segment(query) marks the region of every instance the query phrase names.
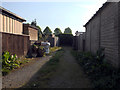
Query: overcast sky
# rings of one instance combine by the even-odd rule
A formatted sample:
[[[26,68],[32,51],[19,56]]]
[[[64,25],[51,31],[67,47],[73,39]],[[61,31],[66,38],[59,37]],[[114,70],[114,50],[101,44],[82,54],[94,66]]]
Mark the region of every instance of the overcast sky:
[[[73,34],[77,31],[83,31],[85,30],[83,26],[95,13],[102,5],[107,0],[70,0],[53,0],[48,2],[48,0],[29,0],[16,0],[18,2],[15,2],[15,0],[7,0],[2,0],[2,7],[3,7],[18,15],[27,20],[26,24],[27,23],[31,23],[32,20],[36,19],[37,21],[37,25],[39,25],[41,27],[42,31],[44,30],[46,26],[49,26],[52,31],[54,31],[55,28],[60,28],[64,33],[64,29],[68,27],[72,28]],[[10,2],[11,1],[13,2]]]

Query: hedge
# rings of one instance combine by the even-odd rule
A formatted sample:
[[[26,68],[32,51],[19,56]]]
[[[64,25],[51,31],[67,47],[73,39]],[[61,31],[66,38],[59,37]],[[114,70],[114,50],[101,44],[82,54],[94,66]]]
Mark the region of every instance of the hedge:
[[[73,42],[73,34],[61,34],[57,37],[59,37],[59,44],[62,46],[72,46]]]

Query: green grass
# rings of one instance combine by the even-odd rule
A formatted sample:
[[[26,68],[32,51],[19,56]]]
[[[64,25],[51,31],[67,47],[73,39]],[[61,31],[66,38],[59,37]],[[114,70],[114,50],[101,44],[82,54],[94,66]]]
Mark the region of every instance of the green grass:
[[[61,49],[61,47],[50,47],[50,51],[49,55],[56,51]]]
[[[53,56],[46,64],[44,67],[44,69],[43,67],[40,71],[39,70],[37,74],[39,74],[39,75],[35,80],[31,81],[22,87],[29,88],[36,88],[34,87],[41,88],[46,88],[47,86],[47,84],[50,78],[56,71],[59,64],[60,57],[63,55],[64,50],[62,49],[60,49],[57,51],[56,52]]]

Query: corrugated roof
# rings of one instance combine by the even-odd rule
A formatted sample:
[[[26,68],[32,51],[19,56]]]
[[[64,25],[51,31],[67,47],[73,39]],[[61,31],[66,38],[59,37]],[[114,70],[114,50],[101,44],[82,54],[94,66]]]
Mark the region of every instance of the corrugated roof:
[[[83,26],[86,27],[86,25],[88,25],[91,20],[102,10],[109,4],[112,2],[105,2],[101,8],[99,8],[99,10],[94,14],[90,20],[88,20],[88,22]]]
[[[13,13],[10,11],[0,6],[0,10],[3,12],[5,12],[19,19],[23,21],[27,21],[26,20],[19,16],[14,13]]]

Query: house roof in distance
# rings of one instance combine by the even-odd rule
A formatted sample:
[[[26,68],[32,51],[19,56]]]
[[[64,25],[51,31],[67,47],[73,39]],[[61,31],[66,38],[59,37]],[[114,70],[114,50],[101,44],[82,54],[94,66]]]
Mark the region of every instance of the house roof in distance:
[[[22,22],[26,21],[26,20],[19,16],[14,13],[13,13],[10,11],[0,6],[0,11],[1,13],[5,13],[14,17],[18,19],[22,20]]]
[[[80,32],[76,31],[75,36],[78,36],[86,32]]]

